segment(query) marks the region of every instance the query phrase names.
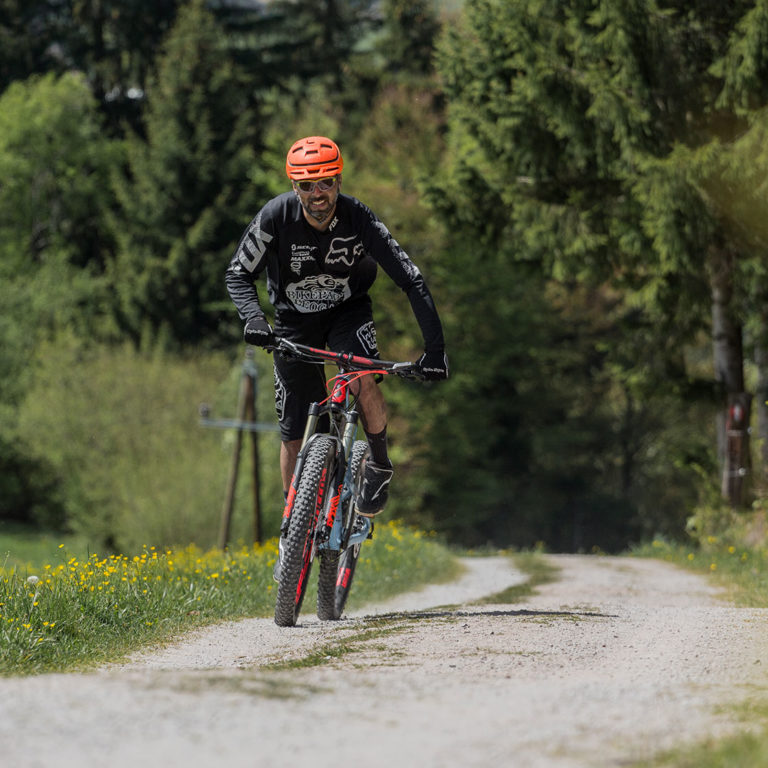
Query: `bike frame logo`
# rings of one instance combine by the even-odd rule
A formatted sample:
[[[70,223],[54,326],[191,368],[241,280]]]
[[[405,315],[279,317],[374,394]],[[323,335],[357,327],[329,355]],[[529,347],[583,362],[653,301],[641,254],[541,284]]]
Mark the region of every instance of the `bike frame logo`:
[[[327,468],[324,467],[318,485],[314,516],[315,524],[318,521],[325,499]]]
[[[334,497],[330,500],[329,507],[326,517],[326,526],[330,529],[332,528],[335,520],[339,505],[341,494],[343,487],[343,483],[339,485]]]
[[[363,247],[361,243],[356,243],[352,249],[351,256],[349,245],[357,238],[354,235],[347,238],[338,237],[333,239],[330,244],[329,250],[325,258],[326,264],[333,264],[342,263],[346,266],[352,266],[357,258],[359,258],[363,251]]]

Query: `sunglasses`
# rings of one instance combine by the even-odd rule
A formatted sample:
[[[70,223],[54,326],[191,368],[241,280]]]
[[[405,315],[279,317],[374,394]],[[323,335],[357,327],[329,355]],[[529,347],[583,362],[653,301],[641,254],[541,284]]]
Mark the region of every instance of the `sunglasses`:
[[[330,177],[316,180],[309,180],[295,181],[296,188],[305,193],[314,191],[316,187],[320,191],[326,191],[332,189],[336,181],[336,177]]]

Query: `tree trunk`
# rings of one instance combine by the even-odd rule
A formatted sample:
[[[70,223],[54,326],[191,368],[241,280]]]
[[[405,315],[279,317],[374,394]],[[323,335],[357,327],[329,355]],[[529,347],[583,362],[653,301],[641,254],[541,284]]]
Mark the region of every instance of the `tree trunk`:
[[[735,319],[732,305],[735,253],[721,246],[713,246],[710,250],[710,281],[712,296],[712,331],[715,380],[721,393],[721,409],[717,419],[718,453],[722,469],[721,489],[723,498],[733,507],[743,506],[746,501],[747,477],[750,467],[749,433],[751,396],[744,391],[744,378],[742,332],[741,326]]]
[[[759,325],[754,353],[757,372],[756,393],[756,426],[759,449],[758,458],[758,473],[761,483],[764,483],[768,472],[768,408],[765,403],[768,398],[768,313],[762,312],[759,318]]]

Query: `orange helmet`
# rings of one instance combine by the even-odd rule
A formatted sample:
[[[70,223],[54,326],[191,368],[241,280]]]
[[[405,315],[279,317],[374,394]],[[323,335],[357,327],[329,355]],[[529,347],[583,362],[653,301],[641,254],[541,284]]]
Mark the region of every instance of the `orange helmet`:
[[[286,173],[291,180],[313,179],[336,175],[341,173],[343,168],[343,160],[339,149],[335,142],[325,137],[313,136],[300,139],[293,144],[288,153],[286,161]]]

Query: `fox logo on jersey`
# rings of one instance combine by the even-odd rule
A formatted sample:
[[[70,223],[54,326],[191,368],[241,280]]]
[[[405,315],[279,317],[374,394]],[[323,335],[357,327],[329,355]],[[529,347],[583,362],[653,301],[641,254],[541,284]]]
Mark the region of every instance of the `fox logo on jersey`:
[[[362,253],[363,247],[361,243],[357,243],[353,246],[351,256],[349,246],[352,241],[356,240],[356,236],[345,238],[337,237],[332,240],[327,254],[324,261],[328,264],[336,264],[340,262],[347,266],[352,266]]]

